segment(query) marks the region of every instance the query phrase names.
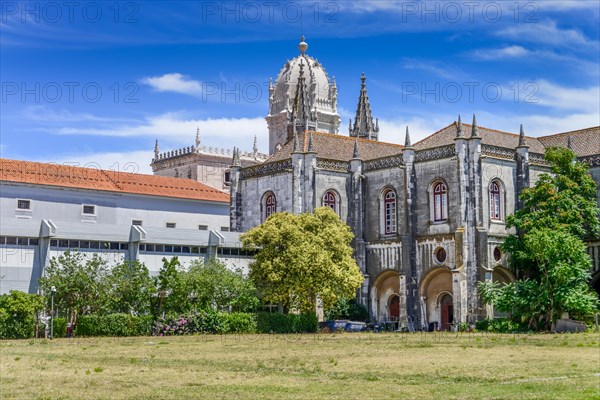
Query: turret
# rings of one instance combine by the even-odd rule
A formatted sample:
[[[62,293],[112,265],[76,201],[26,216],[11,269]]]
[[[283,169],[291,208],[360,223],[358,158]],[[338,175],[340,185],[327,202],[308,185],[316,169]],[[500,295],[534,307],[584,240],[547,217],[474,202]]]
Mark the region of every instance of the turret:
[[[368,96],[366,86],[366,77],[363,72],[361,76],[361,88],[359,96],[354,124],[352,127],[352,120],[350,123],[349,132],[350,136],[354,136],[371,140],[378,140],[378,131],[379,133],[378,121],[374,126],[373,119]]]

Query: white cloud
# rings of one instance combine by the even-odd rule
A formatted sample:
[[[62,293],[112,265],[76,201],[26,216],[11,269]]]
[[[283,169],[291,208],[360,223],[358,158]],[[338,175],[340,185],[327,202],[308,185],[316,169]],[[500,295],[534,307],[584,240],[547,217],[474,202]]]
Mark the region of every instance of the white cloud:
[[[202,86],[201,82],[192,79],[179,73],[169,73],[161,76],[147,77],[142,79],[141,82],[150,86],[158,92],[172,92],[193,95],[202,95]]]
[[[589,113],[597,113],[600,109],[600,86],[596,86],[587,88],[581,88],[565,87],[543,80],[535,82],[538,90],[533,96],[538,100],[539,105],[566,110],[574,110]]]
[[[531,52],[523,47],[516,45],[500,48],[494,49],[484,49],[474,50],[473,55],[477,58],[483,60],[494,60],[510,58],[517,58],[525,56]]]
[[[545,44],[559,46],[566,46],[570,48],[574,46],[587,46],[592,45],[597,46],[599,42],[590,40],[581,32],[575,29],[562,29],[558,27],[556,21],[548,20],[549,21],[535,23],[513,24],[497,31],[495,35],[505,38],[515,40]]]
[[[254,135],[263,139],[262,144],[260,139],[258,144],[262,151],[267,149],[268,130],[264,117],[243,118],[187,119],[182,117],[180,113],[166,113],[160,115],[148,117],[144,122],[137,124],[122,124],[108,128],[90,128],[66,127],[58,129],[57,133],[65,135],[87,135],[121,137],[145,137],[163,139],[173,145],[193,145],[196,129],[200,129],[202,142],[208,146],[215,146],[229,148],[236,146],[242,149],[251,149]]]

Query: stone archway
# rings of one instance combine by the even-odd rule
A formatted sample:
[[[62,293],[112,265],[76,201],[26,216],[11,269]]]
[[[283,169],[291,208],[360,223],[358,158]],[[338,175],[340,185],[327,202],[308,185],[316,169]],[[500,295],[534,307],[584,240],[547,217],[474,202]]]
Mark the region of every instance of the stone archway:
[[[420,292],[425,308],[425,315],[427,326],[430,330],[435,329],[442,329],[442,310],[446,313],[444,316],[447,324],[454,323],[453,289],[452,280],[452,274],[448,268],[440,267],[429,271],[420,282]]]
[[[398,308],[398,319],[401,312],[400,309],[402,306],[399,295],[400,291],[400,274],[394,270],[386,270],[379,274],[375,280],[371,288],[371,311],[373,319],[377,321],[391,321],[392,313],[396,313],[396,304]]]

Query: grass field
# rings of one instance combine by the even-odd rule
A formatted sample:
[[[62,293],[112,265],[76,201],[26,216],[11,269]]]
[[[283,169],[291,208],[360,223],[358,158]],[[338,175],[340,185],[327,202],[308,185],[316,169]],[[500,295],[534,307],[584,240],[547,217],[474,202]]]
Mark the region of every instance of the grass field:
[[[5,399],[518,399],[600,399],[600,351],[598,334],[547,335],[437,334],[366,334],[270,335],[114,338],[87,338],[1,342],[0,398]]]

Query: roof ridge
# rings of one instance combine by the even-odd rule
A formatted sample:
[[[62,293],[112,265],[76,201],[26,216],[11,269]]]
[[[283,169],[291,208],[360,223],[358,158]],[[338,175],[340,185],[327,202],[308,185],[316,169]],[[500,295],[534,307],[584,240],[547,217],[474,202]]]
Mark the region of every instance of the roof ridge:
[[[325,132],[313,131],[313,135],[314,134],[331,137],[341,138],[345,140],[350,140],[354,143],[355,137],[351,137],[340,134],[334,134]],[[399,147],[404,148],[405,146],[401,144],[381,141],[376,141],[366,138],[358,138],[359,142],[368,143],[380,144],[396,146]]]
[[[585,133],[582,131],[587,131],[592,129],[599,128],[600,130],[600,125],[595,125],[597,126],[593,126],[586,128],[580,129],[572,131],[568,131],[552,134],[550,135],[540,136],[539,139],[546,138],[554,137],[562,135],[571,134],[576,134]]]

